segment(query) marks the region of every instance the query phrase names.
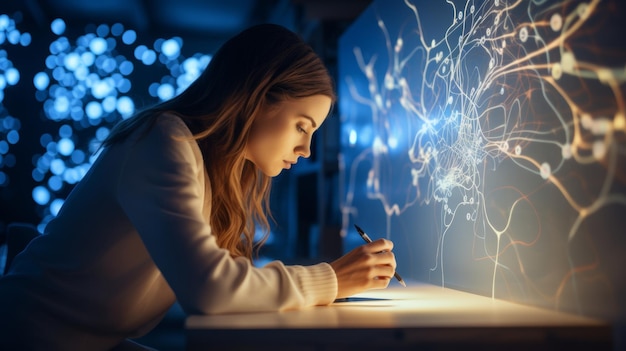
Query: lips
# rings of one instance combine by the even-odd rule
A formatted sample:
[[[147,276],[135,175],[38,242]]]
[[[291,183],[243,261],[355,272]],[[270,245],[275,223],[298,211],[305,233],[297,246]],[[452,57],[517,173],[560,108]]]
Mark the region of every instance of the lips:
[[[283,161],[285,166],[284,167],[284,168],[289,169],[293,166],[292,165],[296,164],[296,162],[294,161]]]

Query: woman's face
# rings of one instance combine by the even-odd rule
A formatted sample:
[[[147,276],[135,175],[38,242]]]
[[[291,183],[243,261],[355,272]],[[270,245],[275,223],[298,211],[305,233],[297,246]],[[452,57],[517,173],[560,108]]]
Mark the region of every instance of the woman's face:
[[[301,157],[309,158],[310,154],[310,148],[312,135],[324,121],[330,110],[332,100],[326,95],[315,95],[309,97],[281,102],[263,109],[253,124],[246,147],[245,158],[252,162],[266,175],[272,177],[277,176],[284,169],[289,169]]]

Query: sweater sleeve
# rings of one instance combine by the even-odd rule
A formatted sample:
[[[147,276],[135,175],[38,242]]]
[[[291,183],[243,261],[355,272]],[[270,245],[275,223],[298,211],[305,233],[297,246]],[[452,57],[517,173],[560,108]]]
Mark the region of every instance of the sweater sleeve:
[[[174,292],[182,308],[189,314],[209,314],[239,312],[276,311],[328,304],[335,299],[337,291],[337,281],[332,267],[326,263],[308,266],[287,266],[276,260],[261,268],[255,267],[246,257],[232,258],[228,251],[219,247],[203,212],[205,187],[202,181],[205,173],[202,157],[197,143],[193,140],[181,141],[179,137],[187,138],[191,136],[190,131],[178,117],[162,115],[149,132],[137,140],[129,149],[118,183],[117,198],[126,214],[137,230],[152,259]]]

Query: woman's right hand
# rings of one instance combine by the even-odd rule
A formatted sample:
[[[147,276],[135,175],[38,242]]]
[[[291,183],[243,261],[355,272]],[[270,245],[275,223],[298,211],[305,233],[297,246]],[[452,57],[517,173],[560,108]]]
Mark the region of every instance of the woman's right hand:
[[[338,291],[337,298],[344,298],[369,289],[382,289],[387,287],[394,274],[396,266],[396,262],[395,257],[392,251],[394,245],[391,241],[384,239],[379,239],[369,243],[365,244],[354,249],[345,255],[330,263],[336,274],[338,283]]]

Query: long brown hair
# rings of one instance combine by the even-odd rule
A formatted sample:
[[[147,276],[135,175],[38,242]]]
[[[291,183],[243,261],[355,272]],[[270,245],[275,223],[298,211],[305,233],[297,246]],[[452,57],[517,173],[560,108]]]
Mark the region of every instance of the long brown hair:
[[[281,26],[272,24],[262,24],[248,28],[229,40],[217,51],[200,77],[178,96],[145,110],[115,126],[102,145],[107,146],[124,139],[141,124],[153,122],[159,114],[167,112],[179,115],[189,128],[200,146],[211,185],[212,199],[209,223],[220,247],[228,249],[233,256],[243,256],[251,258],[254,245],[255,224],[261,226],[265,233],[259,245],[265,241],[270,228],[268,220],[270,216],[269,197],[271,178],[260,172],[254,164],[243,157],[251,126],[262,108],[282,101],[322,94],[336,101],[332,80],[322,61],[308,44],[293,32]]]

